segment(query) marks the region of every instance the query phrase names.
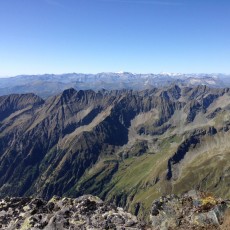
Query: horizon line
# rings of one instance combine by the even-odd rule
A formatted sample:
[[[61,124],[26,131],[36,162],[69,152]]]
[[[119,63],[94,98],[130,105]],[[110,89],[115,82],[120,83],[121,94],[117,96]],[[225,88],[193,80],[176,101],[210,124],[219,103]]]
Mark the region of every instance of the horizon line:
[[[54,75],[58,76],[70,74],[80,74],[89,75],[106,74],[123,74],[142,75],[146,75],[150,74],[157,75],[187,75],[200,75],[204,74],[209,75],[230,75],[230,73],[218,72],[139,72],[121,71],[116,71],[118,72],[112,71],[104,71],[100,72],[94,72],[96,73],[90,72],[73,72],[55,73],[50,73],[46,72],[44,73],[26,74],[6,75],[0,75],[0,78],[11,78],[23,76],[39,76],[50,75]]]

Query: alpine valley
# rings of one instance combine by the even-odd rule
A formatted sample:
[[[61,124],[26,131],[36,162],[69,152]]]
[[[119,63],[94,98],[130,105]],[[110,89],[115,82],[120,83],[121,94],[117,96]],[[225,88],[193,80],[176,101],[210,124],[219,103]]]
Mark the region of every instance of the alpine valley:
[[[60,94],[43,99],[33,93],[23,94],[13,94],[0,97],[0,194],[2,198],[7,196],[16,197],[37,196],[49,200],[53,195],[75,197],[86,194],[91,194],[122,207],[141,218],[149,215],[149,211],[153,200],[167,194],[179,194],[194,189],[208,191],[225,199],[230,199],[230,141],[230,92],[229,88],[210,88],[206,86],[179,86],[174,84],[166,87],[148,89],[140,91],[128,90],[84,90],[66,89]]]

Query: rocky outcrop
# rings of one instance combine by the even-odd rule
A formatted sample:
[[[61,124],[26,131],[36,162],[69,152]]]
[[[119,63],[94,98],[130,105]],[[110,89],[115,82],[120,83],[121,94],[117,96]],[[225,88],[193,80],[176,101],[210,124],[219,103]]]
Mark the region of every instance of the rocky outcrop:
[[[228,209],[228,202],[221,199],[216,198],[209,194],[193,190],[181,196],[170,195],[162,197],[157,200],[153,201],[150,217],[152,225],[155,230],[184,229],[205,229],[209,230],[214,229],[221,229],[222,224],[225,220],[226,213]]]
[[[200,192],[193,190],[181,196],[172,195],[164,196],[153,202],[150,212],[150,222],[147,224],[143,221],[138,220],[137,217],[112,204],[105,203],[96,196],[89,195],[85,195],[78,198],[62,198],[55,196],[48,201],[38,198],[6,198],[0,200],[0,228],[3,230],[13,230],[17,229],[26,230],[36,230],[41,229],[52,230],[77,229],[82,230],[86,229],[95,230],[107,229],[120,230],[174,230],[178,229],[185,230],[195,229],[198,230],[204,230],[225,229],[226,224],[226,215],[228,208],[228,202],[214,197],[209,194]]]
[[[6,229],[11,230],[19,229],[24,230],[53,229],[58,230],[71,229],[82,229],[80,230],[89,229],[128,229],[132,230],[139,229],[144,229],[145,225],[138,222],[137,217],[129,213],[125,212],[122,208],[118,208],[113,205],[110,205],[105,203],[97,197],[89,195],[85,195],[76,199],[54,197],[50,200],[48,202],[41,199],[23,198],[7,198],[0,200],[0,227],[2,230]]]

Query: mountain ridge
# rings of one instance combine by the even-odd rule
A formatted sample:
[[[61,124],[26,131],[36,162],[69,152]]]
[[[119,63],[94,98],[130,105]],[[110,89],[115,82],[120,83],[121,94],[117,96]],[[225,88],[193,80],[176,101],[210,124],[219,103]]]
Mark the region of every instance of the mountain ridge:
[[[10,110],[8,116],[2,118],[0,125],[0,196],[40,196],[47,199],[54,195],[78,196],[87,193],[95,195],[123,207],[141,217],[146,216],[150,201],[157,198],[163,194],[180,193],[196,188],[210,191],[224,198],[230,198],[228,183],[230,169],[227,163],[229,158],[228,149],[229,125],[229,102],[230,96],[229,89],[216,89],[205,86],[187,87],[172,85],[168,87],[140,91],[130,90],[97,91],[68,89],[57,95],[43,100],[31,94],[14,96],[18,98],[25,97],[25,101],[31,101],[27,108],[15,106],[16,111]],[[1,96],[0,101],[4,102],[0,108],[4,111],[6,99],[12,96]]]
[[[154,87],[167,87],[171,84],[178,84],[182,86],[187,86],[206,85],[210,87],[222,88],[230,86],[230,75],[220,74],[172,74],[168,73],[152,74],[153,73],[145,74],[135,74],[127,72],[114,73],[112,72],[104,72],[96,74],[85,74],[77,73],[61,74],[57,75],[53,74],[35,75],[20,75],[15,77],[5,78],[0,78],[0,95],[3,95],[15,93],[25,93],[32,92],[44,98],[55,95],[62,92],[64,90],[72,87],[78,90],[82,89],[85,90],[90,89],[98,91],[103,89],[112,90],[118,89],[141,90],[150,89]]]

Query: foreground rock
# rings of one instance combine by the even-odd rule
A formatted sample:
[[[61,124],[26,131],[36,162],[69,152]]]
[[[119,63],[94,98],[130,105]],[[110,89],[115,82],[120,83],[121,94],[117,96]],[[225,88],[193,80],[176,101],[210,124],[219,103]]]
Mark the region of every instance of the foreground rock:
[[[173,195],[163,197],[153,202],[152,208],[150,216],[151,222],[154,230],[185,229],[210,229],[208,230],[217,229],[230,229],[230,225],[226,226],[225,220],[228,207],[228,202],[221,199],[215,198],[211,195],[196,191],[191,191],[180,197]]]
[[[47,201],[37,198],[7,198],[0,200],[0,229],[6,230],[13,230],[17,229],[24,230],[36,230],[40,229],[55,230],[70,229],[75,230],[82,230],[86,229],[91,230],[111,229],[116,230],[137,230],[141,229],[164,230],[176,230],[174,229],[189,230],[191,229],[196,230],[212,230],[217,229],[226,230],[230,230],[230,219],[226,214],[229,209],[228,202],[221,199],[217,199],[210,195],[195,191],[191,191],[179,197],[174,195],[166,196],[154,201],[152,207],[150,217],[151,227],[147,227],[145,223],[137,220],[137,217],[129,213],[125,212],[122,208],[118,208],[111,204],[107,204],[97,197],[89,195],[85,195],[75,199],[69,198],[62,198],[54,196],[51,200]]]
[[[137,218],[129,213],[125,212],[122,208],[118,208],[112,205],[108,205],[98,198],[90,195],[86,195],[75,199],[54,197],[48,202],[41,199],[23,198],[7,198],[0,200],[0,229],[6,229],[13,230],[18,229],[25,230],[29,229],[33,230],[42,229],[54,230],[71,229],[128,229],[132,230],[145,228],[138,223]]]

